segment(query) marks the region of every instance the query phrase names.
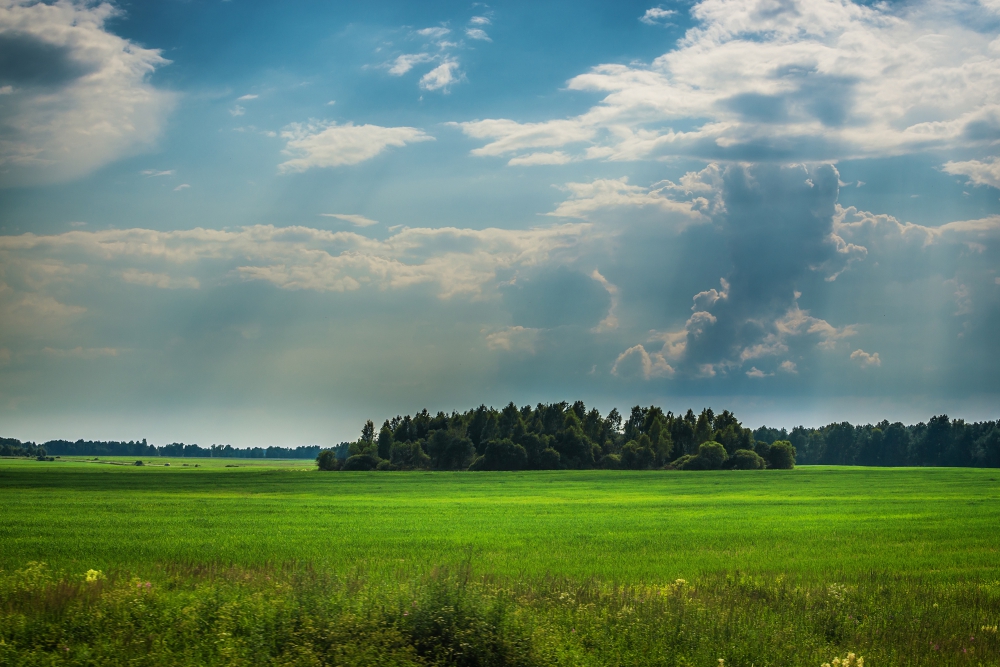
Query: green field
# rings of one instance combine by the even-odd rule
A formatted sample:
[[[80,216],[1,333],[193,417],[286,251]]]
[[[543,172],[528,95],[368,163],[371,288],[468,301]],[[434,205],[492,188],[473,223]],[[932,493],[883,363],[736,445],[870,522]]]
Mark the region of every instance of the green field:
[[[172,466],[132,466],[81,460],[0,462],[0,568],[4,570],[8,612],[56,631],[88,604],[113,604],[112,593],[136,578],[152,582],[164,611],[210,592],[233,602],[271,596],[278,608],[306,590],[323,617],[374,619],[411,639],[409,615],[390,614],[407,597],[447,600],[460,589],[465,608],[488,615],[502,597],[507,609],[492,626],[519,637],[528,658],[491,663],[436,657],[443,664],[686,664],[767,665],[816,664],[852,649],[865,656],[866,664],[1000,665],[996,627],[1000,613],[1000,471],[969,469],[800,468],[792,471],[698,472],[561,471],[512,473],[320,473],[305,461],[197,460],[158,460]],[[245,645],[242,662],[209,652],[169,659],[161,664],[252,664],[264,654]],[[40,592],[60,585],[72,587],[64,611],[48,616],[37,608]],[[92,601],[82,573],[100,569],[108,600]],[[2,639],[29,665],[23,636],[14,632]],[[156,665],[157,650],[114,646],[120,656],[138,654]],[[316,664],[390,664],[387,652],[380,659],[322,660]],[[407,641],[415,660],[433,661],[416,640]],[[14,595],[30,577],[40,578],[32,594]],[[362,627],[353,637],[386,638]]]

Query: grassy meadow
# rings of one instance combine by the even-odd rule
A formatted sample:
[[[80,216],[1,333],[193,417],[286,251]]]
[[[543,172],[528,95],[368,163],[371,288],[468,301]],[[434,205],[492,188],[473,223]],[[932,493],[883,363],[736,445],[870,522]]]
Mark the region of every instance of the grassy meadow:
[[[854,650],[870,665],[1000,665],[1000,471],[977,469],[800,468],[790,471],[663,472],[581,471],[478,473],[321,473],[305,461],[158,459],[145,466],[62,459],[54,462],[0,461],[0,664],[195,664],[621,664],[786,666],[819,665]]]

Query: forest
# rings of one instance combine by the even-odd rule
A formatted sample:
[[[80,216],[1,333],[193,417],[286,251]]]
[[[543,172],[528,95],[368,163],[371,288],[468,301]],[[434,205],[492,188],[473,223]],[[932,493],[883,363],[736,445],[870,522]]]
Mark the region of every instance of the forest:
[[[41,444],[0,437],[0,456],[107,456],[221,458],[282,458],[315,459],[324,470],[386,470],[437,469],[441,470],[620,469],[783,468],[798,464],[897,466],[1000,467],[1000,422],[988,421],[971,423],[941,415],[911,426],[899,422],[857,425],[842,421],[817,428],[776,429],[763,426],[751,431],[728,410],[675,413],[656,407],[634,406],[626,419],[615,408],[605,415],[580,401],[518,407],[512,402],[500,410],[483,405],[465,412],[430,414],[426,409],[413,416],[398,416],[385,420],[378,430],[370,419],[364,424],[359,440],[323,450],[318,446],[247,448],[177,443],[158,446],[142,441],[52,440]]]
[[[317,460],[322,470],[405,470],[409,469],[470,470],[574,469],[723,469],[789,468],[799,464],[890,466],[945,466],[1000,467],[1000,426],[997,421],[969,423],[942,415],[912,426],[887,421],[857,427],[845,421],[818,428],[797,427],[791,430],[762,427],[751,431],[726,409],[717,414],[709,407],[697,415],[691,410],[679,415],[655,406],[632,408],[626,420],[615,408],[605,415],[579,401],[519,407],[510,402],[502,411],[482,405],[467,412],[431,415],[426,409],[414,416],[398,416],[385,420],[377,433],[373,421],[366,421],[359,439],[319,453]]]
[[[81,456],[96,457],[105,456],[227,458],[281,458],[314,459],[320,452],[320,446],[301,446],[294,448],[271,446],[264,448],[235,448],[229,445],[213,445],[206,448],[195,444],[173,443],[161,446],[149,445],[145,439],[138,441],[84,441],[51,440],[40,444],[9,438],[0,438],[0,456],[28,456],[32,457],[61,456]]]

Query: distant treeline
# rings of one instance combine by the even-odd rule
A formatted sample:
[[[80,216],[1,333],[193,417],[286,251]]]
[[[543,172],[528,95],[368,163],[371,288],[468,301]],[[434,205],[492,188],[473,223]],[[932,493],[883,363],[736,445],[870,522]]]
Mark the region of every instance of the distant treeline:
[[[222,458],[278,458],[315,459],[321,450],[320,446],[301,446],[294,448],[272,446],[265,448],[235,448],[229,445],[211,445],[208,449],[195,444],[174,443],[162,446],[155,446],[145,441],[84,441],[52,440],[39,445],[33,442],[22,442],[16,439],[0,438],[0,456],[106,456]]]
[[[605,415],[579,401],[519,407],[511,403],[501,410],[481,406],[467,412],[431,415],[426,409],[414,416],[388,418],[377,432],[371,420],[364,425],[360,439],[320,453],[317,460],[323,470],[475,469],[486,470],[622,468],[626,469],[787,468],[799,464],[895,466],[961,466],[1000,467],[1000,425],[996,422],[968,423],[942,415],[912,426],[884,421],[876,425],[855,426],[845,422],[817,428],[796,427],[790,431],[761,427],[755,431],[744,427],[730,411],[716,413],[709,408],[696,415],[692,410],[676,415],[655,406],[633,408],[626,420],[615,408]]]

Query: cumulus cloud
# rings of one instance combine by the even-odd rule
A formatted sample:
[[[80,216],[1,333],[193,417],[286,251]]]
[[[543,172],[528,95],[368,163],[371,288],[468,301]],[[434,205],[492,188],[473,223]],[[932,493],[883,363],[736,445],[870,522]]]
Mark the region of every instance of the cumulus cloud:
[[[466,36],[471,39],[483,41],[492,41],[492,40],[485,31],[479,28],[468,28],[465,32]]]
[[[322,213],[321,216],[334,218],[349,222],[359,227],[365,227],[379,224],[378,221],[356,214],[348,214]]]
[[[473,16],[469,21],[470,24],[475,25],[489,25],[491,22],[490,18],[483,16]]]
[[[445,27],[438,26],[440,27],[431,27],[417,30],[415,34],[433,39],[440,39],[451,33],[451,30]]]
[[[391,75],[400,76],[410,71],[415,65],[426,62],[430,62],[435,59],[432,55],[425,53],[418,53],[416,54],[405,54],[398,56],[388,70]]]
[[[985,150],[1000,137],[1000,59],[991,41],[994,36],[969,22],[979,8],[974,2],[863,5],[839,0],[764,2],[758,0],[702,0],[690,10],[697,23],[673,49],[646,66],[605,64],[569,80],[568,89],[603,94],[601,102],[579,116],[527,124],[499,118],[461,123],[466,135],[490,141],[472,152],[477,155],[509,155],[536,148],[561,149],[579,143],[580,158],[630,160],[682,155],[707,159],[760,160],[824,160],[902,154],[934,148],[970,147]]]
[[[314,167],[334,167],[356,164],[372,158],[390,147],[401,147],[410,143],[434,140],[431,136],[414,127],[383,127],[369,124],[357,126],[351,124],[317,123],[292,124],[280,134],[287,142],[283,152],[291,158],[278,166],[281,173],[302,172]]]
[[[658,7],[647,9],[643,16],[639,20],[648,25],[664,25],[669,18],[677,14],[676,10],[669,10]]]
[[[995,156],[982,161],[975,160],[955,162],[949,161],[943,165],[944,171],[950,174],[967,176],[972,185],[987,185],[996,188],[1000,188],[1000,161]]]
[[[154,70],[168,63],[156,49],[145,49],[106,30],[106,23],[118,13],[111,5],[66,1],[50,4],[20,0],[8,0],[0,4],[0,49],[5,55],[5,65],[0,71],[0,84],[4,92],[0,108],[4,121],[0,134],[0,186],[30,185],[72,180],[120,157],[146,149],[158,139],[166,117],[174,104],[175,96],[150,85],[147,78]]]
[[[420,80],[420,88],[429,91],[441,90],[447,92],[450,87],[456,83],[464,79],[464,75],[459,69],[459,63],[454,60],[447,60],[422,76]]]
[[[877,367],[881,366],[881,361],[879,357],[879,353],[870,354],[861,349],[857,349],[851,353],[850,358],[859,362],[862,368]]]
[[[673,376],[675,371],[660,352],[649,353],[641,343],[625,350],[616,358],[611,371],[613,375],[626,377],[633,376],[639,376],[646,380],[656,378]]]
[[[717,165],[712,164],[700,172],[687,174],[680,185],[667,180],[645,187],[628,184],[627,176],[617,179],[598,179],[589,183],[567,183],[562,187],[571,195],[547,216],[588,219],[601,212],[642,209],[665,213],[674,213],[693,221],[707,221],[711,213],[719,211],[721,205],[720,192],[711,190],[718,184],[720,171]],[[701,196],[708,193],[709,197]]]

